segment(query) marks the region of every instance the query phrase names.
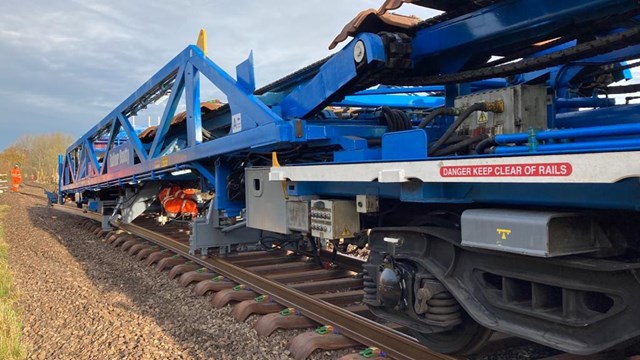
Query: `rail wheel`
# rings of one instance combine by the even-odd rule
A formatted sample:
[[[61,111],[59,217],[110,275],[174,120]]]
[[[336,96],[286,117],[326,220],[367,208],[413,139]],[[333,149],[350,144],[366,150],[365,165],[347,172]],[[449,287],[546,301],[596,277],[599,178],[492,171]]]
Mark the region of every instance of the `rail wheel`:
[[[425,334],[414,331],[413,334],[421,343],[433,350],[442,353],[448,354],[467,355],[476,352],[484,346],[492,335],[493,331],[482,326],[465,314],[463,318],[463,322],[455,327],[451,330],[445,332]]]

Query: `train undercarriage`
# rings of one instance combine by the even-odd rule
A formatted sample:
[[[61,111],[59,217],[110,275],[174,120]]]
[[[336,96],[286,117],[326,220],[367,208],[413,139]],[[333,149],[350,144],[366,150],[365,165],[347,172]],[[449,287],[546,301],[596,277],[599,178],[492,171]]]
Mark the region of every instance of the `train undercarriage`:
[[[365,301],[380,317],[400,323],[414,330],[418,338],[430,347],[446,353],[473,353],[489,338],[490,329],[529,339],[570,353],[590,354],[637,341],[639,333],[637,324],[639,287],[637,251],[608,248],[582,255],[565,256],[558,258],[533,258],[529,256],[461,246],[461,230],[457,227],[442,226],[440,221],[420,226],[377,228],[372,230],[369,239],[370,256],[364,268],[366,289]],[[607,235],[601,239],[632,240],[614,230],[624,226],[632,238],[636,236],[632,230],[638,219],[634,214],[627,219],[608,224]]]

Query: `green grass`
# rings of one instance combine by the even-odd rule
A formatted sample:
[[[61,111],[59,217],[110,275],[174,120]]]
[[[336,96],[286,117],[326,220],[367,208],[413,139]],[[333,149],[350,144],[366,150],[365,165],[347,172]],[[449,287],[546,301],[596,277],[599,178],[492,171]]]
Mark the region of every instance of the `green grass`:
[[[8,263],[8,246],[3,237],[2,219],[10,207],[6,205],[0,205],[0,359],[6,359],[10,360],[19,359],[24,359],[26,353],[24,345],[21,342],[21,334],[22,326],[20,317],[16,308],[17,296]]]

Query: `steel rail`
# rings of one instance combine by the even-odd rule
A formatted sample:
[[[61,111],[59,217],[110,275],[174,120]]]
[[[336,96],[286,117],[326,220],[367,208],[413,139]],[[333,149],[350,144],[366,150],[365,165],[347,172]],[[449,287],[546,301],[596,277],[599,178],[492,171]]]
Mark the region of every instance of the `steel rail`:
[[[92,219],[92,220],[101,221],[103,216],[94,212],[90,212],[80,208],[54,204],[53,203],[52,208],[59,211],[74,215],[77,215]]]
[[[342,334],[363,344],[370,346],[376,346],[385,350],[389,356],[398,359],[432,359],[453,360],[457,358],[435,352],[425,347],[406,335],[329,303],[313,298],[306,294],[282,284],[269,280],[230,263],[220,258],[204,258],[189,254],[188,245],[180,243],[169,237],[137,225],[112,222],[112,225],[163,247],[187,259],[212,270],[235,281],[246,285],[255,291],[266,294],[282,305],[295,308],[305,316],[322,324],[334,326]],[[102,215],[94,213],[54,204],[53,208],[67,213],[86,217],[100,221]]]
[[[162,246],[194,262],[209,268],[224,276],[246,285],[255,291],[267,294],[277,302],[285,306],[292,307],[299,311],[304,315],[320,323],[333,326],[346,336],[369,346],[375,346],[385,349],[390,356],[399,359],[455,359],[448,356],[434,352],[405,335],[365,318],[336,306],[314,298],[306,294],[282,284],[269,280],[230,263],[220,258],[201,258],[189,254],[187,245],[179,243],[169,237],[136,225],[130,224],[115,223],[114,226]]]

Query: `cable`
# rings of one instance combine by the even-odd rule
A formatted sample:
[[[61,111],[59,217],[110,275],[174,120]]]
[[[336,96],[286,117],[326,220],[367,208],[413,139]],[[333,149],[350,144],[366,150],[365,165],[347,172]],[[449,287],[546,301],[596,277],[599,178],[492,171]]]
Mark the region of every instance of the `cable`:
[[[389,133],[390,132],[394,132],[398,130],[395,121],[392,110],[388,107],[384,105],[381,109],[382,114],[387,124]]]
[[[381,109],[382,114],[387,123],[389,133],[392,132],[408,130],[412,128],[410,119],[407,114],[400,110],[392,109],[387,106],[383,106]]]
[[[467,135],[453,135],[442,145],[450,145],[455,144],[461,141],[468,139],[470,137]]]
[[[495,139],[495,136],[490,136],[485,139],[479,142],[476,147],[475,150],[477,154],[484,154],[487,149],[498,144],[496,143]]]
[[[456,152],[469,146],[487,139],[488,135],[484,134],[465,139],[458,142],[454,144],[434,152],[432,156],[442,156],[452,154]]]
[[[418,128],[424,128],[438,116],[443,115],[458,115],[459,112],[455,109],[453,108],[441,107],[432,111],[422,120],[418,126]]]
[[[458,128],[473,112],[477,111],[481,111],[502,112],[504,109],[504,102],[501,100],[491,102],[485,102],[475,103],[463,110],[461,114],[458,116],[454,122],[438,140],[429,148],[428,155],[433,155],[449,138]]]
[[[636,92],[640,91],[640,84],[630,84],[632,85],[613,86],[607,87],[603,89],[606,90],[608,94],[624,94]]]

